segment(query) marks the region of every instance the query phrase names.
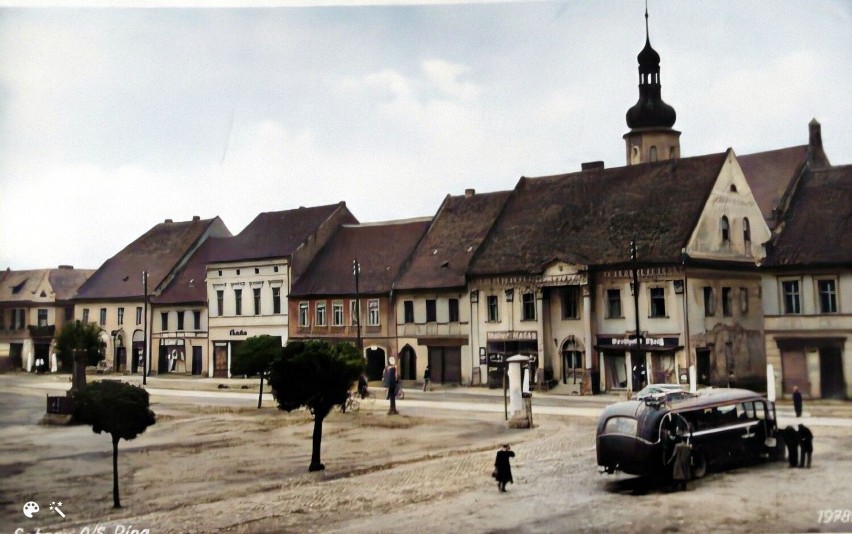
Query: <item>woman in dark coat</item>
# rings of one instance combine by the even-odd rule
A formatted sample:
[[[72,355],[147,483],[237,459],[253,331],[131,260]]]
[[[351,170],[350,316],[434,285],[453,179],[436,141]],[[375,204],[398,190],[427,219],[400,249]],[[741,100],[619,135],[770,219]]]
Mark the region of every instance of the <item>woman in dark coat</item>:
[[[506,492],[505,488],[507,483],[513,483],[510,462],[510,458],[514,457],[515,453],[511,450],[510,445],[506,444],[497,452],[494,467],[495,465],[495,477],[498,483],[498,490],[502,492]]]
[[[783,440],[786,446],[788,455],[789,467],[797,467],[799,459],[798,454],[799,438],[799,434],[796,429],[791,426],[787,426],[782,432]]]

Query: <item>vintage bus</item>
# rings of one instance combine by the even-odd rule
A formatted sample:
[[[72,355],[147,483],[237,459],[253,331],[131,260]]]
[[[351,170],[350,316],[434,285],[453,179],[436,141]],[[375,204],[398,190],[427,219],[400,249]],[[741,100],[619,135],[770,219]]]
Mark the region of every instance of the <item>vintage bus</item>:
[[[778,431],[774,404],[758,393],[741,389],[707,389],[695,394],[662,395],[655,398],[620,402],[610,405],[603,411],[597,427],[596,446],[598,464],[607,474],[618,471],[641,476],[667,476],[671,474],[674,445],[678,439],[687,439],[692,446],[693,478],[701,478],[708,469],[715,470],[764,458],[773,460],[783,458],[784,446]]]

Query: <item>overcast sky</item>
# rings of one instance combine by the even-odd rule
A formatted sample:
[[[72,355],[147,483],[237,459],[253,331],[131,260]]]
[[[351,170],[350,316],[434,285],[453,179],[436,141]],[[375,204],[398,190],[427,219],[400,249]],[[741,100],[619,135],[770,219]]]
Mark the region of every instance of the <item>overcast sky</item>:
[[[0,11],[0,268],[25,269],[65,264],[94,269],[160,221],[220,216],[235,235],[259,213],[343,201],[361,222],[434,215],[445,195],[512,189],[520,177],[575,172],[584,161],[604,160],[608,167],[624,165],[625,111],[638,100],[636,57],[645,42],[644,2],[637,0],[449,4],[293,7],[242,9],[105,9],[17,7],[8,0]],[[731,146],[740,155],[807,143],[809,120],[821,121],[825,149],[833,164],[852,164],[852,1],[694,1],[650,0],[650,41],[661,56],[662,98],[676,109],[683,157],[724,151]]]

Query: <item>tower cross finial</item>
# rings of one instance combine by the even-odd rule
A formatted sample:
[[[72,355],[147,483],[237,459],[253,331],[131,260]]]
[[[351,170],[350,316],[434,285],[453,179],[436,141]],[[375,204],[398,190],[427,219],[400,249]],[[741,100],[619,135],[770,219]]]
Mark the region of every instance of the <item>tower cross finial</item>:
[[[648,0],[645,0],[646,8],[645,12],[646,26],[646,41],[649,41],[649,25],[648,21],[649,17],[648,12]]]

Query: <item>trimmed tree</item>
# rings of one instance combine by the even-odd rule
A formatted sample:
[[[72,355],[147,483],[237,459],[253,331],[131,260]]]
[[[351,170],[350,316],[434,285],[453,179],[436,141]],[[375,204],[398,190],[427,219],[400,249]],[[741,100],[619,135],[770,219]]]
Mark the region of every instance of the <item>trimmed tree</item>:
[[[282,348],[280,338],[267,335],[249,337],[235,349],[231,363],[232,375],[260,376],[260,385],[257,409],[261,408],[264,378],[268,376],[269,369],[273,360],[281,354]]]
[[[311,340],[309,341],[292,341],[283,348],[281,355],[271,365],[269,383],[279,409],[289,411],[305,406],[314,418],[311,460],[308,471],[317,471],[325,468],[320,459],[323,420],[335,406],[345,405],[349,391],[364,369],[364,360],[354,345],[347,343],[331,345],[324,341]]]
[[[100,336],[100,327],[94,323],[83,323],[78,320],[65,324],[55,339],[56,348],[62,361],[73,361],[72,382],[71,391],[79,391],[86,387],[86,365],[96,365],[102,354],[105,345]]]
[[[118,477],[118,443],[120,439],[132,440],[156,422],[154,411],[149,410],[149,393],[142,388],[127,383],[114,381],[100,381],[91,384],[75,394],[75,417],[82,423],[91,425],[94,433],[106,432],[111,435],[113,448],[113,490],[114,508],[120,508]]]

